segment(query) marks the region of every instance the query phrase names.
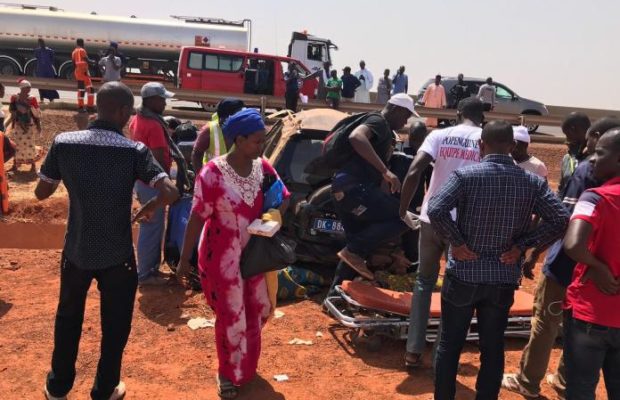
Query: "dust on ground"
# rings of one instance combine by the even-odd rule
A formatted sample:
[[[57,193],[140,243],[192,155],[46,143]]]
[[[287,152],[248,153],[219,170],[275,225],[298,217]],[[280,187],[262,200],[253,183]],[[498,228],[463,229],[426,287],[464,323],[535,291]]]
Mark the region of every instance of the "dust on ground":
[[[424,367],[410,376],[403,367],[404,341],[384,340],[380,352],[371,352],[364,345],[354,346],[347,341],[347,332],[321,311],[318,298],[278,306],[285,316],[268,322],[263,334],[263,349],[257,378],[242,389],[239,399],[353,399],[431,399],[433,390],[432,371],[427,357]],[[136,300],[132,333],[124,356],[123,379],[127,383],[129,399],[217,399],[214,379],[217,361],[212,328],[191,331],[186,324],[188,317],[213,316],[200,293],[187,291],[174,283],[164,287],[149,288],[139,292]],[[38,399],[49,367],[53,340],[54,317],[58,299],[60,250],[26,250],[2,249],[0,244],[0,355],[0,391],[7,398]],[[41,202],[35,201],[33,192],[36,181],[24,171],[11,178],[10,187],[12,212],[10,217],[17,221],[37,223],[64,223],[67,215],[67,192],[61,187],[51,199]],[[75,386],[69,398],[83,399],[88,397],[98,359],[100,335],[98,306],[99,296],[94,283],[88,297]],[[468,344],[463,352],[458,380],[458,399],[473,399],[476,375],[479,367],[479,354],[474,344]],[[46,148],[57,133],[74,129],[71,112],[45,111],[44,116],[44,133],[39,144]],[[530,152],[548,164],[551,187],[557,186],[560,161],[566,149],[562,145],[532,144]],[[506,339],[506,373],[517,370],[525,340]],[[555,371],[561,350],[557,345],[553,351],[549,371]],[[294,338],[313,340],[312,346],[292,346],[287,343]],[[543,398],[556,399],[550,386],[542,382]],[[272,377],[277,374],[288,374],[289,382],[276,383]],[[525,280],[523,288],[533,294],[536,282]],[[504,391],[499,398],[510,400],[523,398]],[[604,398],[603,390],[599,387],[598,397]]]

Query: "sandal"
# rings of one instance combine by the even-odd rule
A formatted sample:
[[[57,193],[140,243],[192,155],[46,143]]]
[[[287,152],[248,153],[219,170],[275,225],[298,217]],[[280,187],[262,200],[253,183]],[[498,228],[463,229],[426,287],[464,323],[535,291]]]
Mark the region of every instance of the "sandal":
[[[235,399],[238,395],[238,387],[234,385],[231,381],[225,378],[218,375],[216,378],[218,394],[221,399]]]
[[[517,393],[525,397],[530,398],[537,398],[540,396],[540,392],[535,393],[530,391],[523,386],[519,381],[516,374],[504,374],[501,384],[501,387],[509,391]]]
[[[422,354],[406,352],[404,357],[405,367],[408,369],[414,369],[418,368],[422,366]]]

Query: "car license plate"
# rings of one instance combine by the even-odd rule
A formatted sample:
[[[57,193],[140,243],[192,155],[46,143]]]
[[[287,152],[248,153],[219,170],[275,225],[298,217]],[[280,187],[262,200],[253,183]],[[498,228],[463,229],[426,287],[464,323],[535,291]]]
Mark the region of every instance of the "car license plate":
[[[313,224],[313,229],[321,232],[332,233],[344,233],[344,229],[342,225],[342,221],[331,219],[315,218]]]

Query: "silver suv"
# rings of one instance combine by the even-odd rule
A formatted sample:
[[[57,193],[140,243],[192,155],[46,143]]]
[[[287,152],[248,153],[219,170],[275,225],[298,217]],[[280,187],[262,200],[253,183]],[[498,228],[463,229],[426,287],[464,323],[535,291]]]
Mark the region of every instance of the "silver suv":
[[[492,83],[496,88],[496,102],[494,111],[514,114],[537,115],[548,115],[549,113],[546,107],[543,103],[518,96],[515,92],[503,84],[495,81]],[[458,80],[456,77],[444,77],[441,84],[445,87],[448,108],[456,108],[456,104],[455,97],[452,90]],[[480,86],[485,83],[486,79],[476,78],[469,78],[465,77],[464,81],[467,85],[471,96],[477,95]],[[417,98],[421,100],[428,85],[434,82],[434,79],[429,79],[420,90]],[[529,125],[528,129],[531,134],[538,129],[538,125]]]

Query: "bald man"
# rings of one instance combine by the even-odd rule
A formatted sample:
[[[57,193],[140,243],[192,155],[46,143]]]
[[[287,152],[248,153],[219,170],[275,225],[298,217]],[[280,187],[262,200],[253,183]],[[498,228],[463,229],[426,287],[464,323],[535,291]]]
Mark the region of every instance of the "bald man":
[[[158,195],[141,214],[164,204],[170,204],[178,198],[178,191],[146,147],[125,137],[122,131],[133,112],[133,95],[127,86],[118,82],[109,82],[102,86],[97,97],[98,118],[85,130],[61,133],[53,141],[39,175],[40,179],[35,190],[36,197],[42,201],[52,195],[62,180],[69,194],[70,206],[65,243],[60,264],[60,297],[55,321],[54,344],[51,367],[44,390],[47,399],[64,399],[71,389],[75,379],[75,363],[77,356],[87,293],[93,279],[97,280],[101,306],[101,354],[91,395],[92,399],[121,399],[125,394],[125,386],[120,379],[122,353],[129,337],[137,282],[137,276],[132,239],[131,218],[132,192],[135,181],[140,179],[158,190]]]

